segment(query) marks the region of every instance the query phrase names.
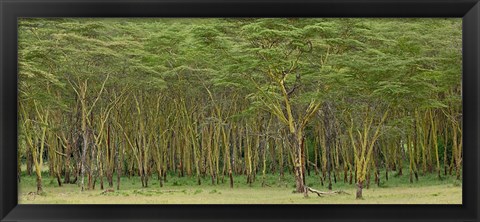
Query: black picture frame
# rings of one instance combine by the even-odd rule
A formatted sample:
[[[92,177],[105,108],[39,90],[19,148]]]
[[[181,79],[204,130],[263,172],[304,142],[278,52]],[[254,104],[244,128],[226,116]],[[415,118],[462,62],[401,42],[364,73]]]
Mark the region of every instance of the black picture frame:
[[[0,221],[144,221],[148,220],[169,221],[222,221],[226,220],[237,221],[371,221],[479,221],[480,177],[479,127],[480,59],[480,5],[477,0],[286,0],[130,0],[110,1],[106,0],[0,0],[0,13],[1,17],[0,32],[0,71]],[[18,192],[16,175],[17,129],[17,20],[21,17],[456,17],[463,18],[463,116],[464,132],[463,205],[458,205],[21,205],[17,204]]]

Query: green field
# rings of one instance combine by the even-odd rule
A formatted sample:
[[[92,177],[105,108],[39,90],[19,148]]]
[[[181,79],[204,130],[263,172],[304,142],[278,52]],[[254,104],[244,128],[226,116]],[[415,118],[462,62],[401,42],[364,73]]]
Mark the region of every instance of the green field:
[[[202,185],[197,185],[194,178],[185,177],[181,178],[171,176],[162,188],[152,177],[148,188],[141,188],[139,178],[122,178],[120,190],[103,193],[98,183],[95,189],[82,192],[76,184],[65,184],[59,188],[56,180],[44,175],[44,192],[40,195],[35,195],[35,177],[23,175],[19,187],[19,204],[26,204],[462,204],[462,183],[451,177],[438,180],[435,175],[423,175],[418,182],[410,183],[407,175],[399,177],[391,176],[387,182],[383,177],[379,187],[372,183],[369,189],[363,189],[364,200],[355,200],[355,186],[343,183],[343,179],[333,184],[333,191],[342,190],[348,194],[336,194],[319,197],[313,193],[309,193],[309,198],[304,198],[302,194],[293,193],[294,187],[293,175],[286,174],[283,181],[279,180],[278,175],[267,175],[265,181],[267,185],[262,187],[262,176],[258,175],[255,183],[251,186],[247,185],[244,177],[235,177],[235,187],[231,189],[228,183],[228,177],[225,178],[225,182],[218,185],[211,185],[209,178],[204,178]],[[327,186],[321,187],[319,179],[313,175],[306,180],[309,186],[322,191],[328,191]]]

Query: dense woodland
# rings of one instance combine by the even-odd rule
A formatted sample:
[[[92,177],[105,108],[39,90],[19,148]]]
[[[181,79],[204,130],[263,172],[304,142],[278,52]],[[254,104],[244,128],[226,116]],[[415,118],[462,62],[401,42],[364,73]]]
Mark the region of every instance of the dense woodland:
[[[228,183],[235,190],[234,176],[243,175],[247,183],[262,181],[266,174],[275,174],[281,179],[287,174],[294,174],[296,191],[305,195],[316,190],[305,184],[305,177],[315,177],[330,189],[337,183],[347,183],[357,187],[357,198],[362,198],[362,189],[393,176],[404,176],[414,183],[427,173],[435,173],[439,179],[451,174],[461,181],[462,169],[462,67],[461,19],[301,19],[297,18],[193,19],[19,19],[19,98],[18,179],[21,184],[21,173],[37,176],[37,192],[42,192],[42,167],[47,166],[49,173],[59,183],[77,183],[80,190],[113,188],[121,190],[120,177],[141,177],[141,187],[151,186],[151,180],[158,180],[160,186],[170,177],[188,177],[200,184],[203,178],[211,178],[211,184]],[[26,172],[21,172],[22,165],[26,165]]]

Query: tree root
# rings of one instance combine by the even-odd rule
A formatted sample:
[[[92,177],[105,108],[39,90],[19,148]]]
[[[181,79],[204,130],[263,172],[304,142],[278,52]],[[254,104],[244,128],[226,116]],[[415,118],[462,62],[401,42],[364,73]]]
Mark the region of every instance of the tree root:
[[[315,193],[320,197],[323,195],[327,195],[340,194],[347,194],[348,196],[348,193],[344,191],[340,190],[339,191],[335,191],[325,192],[314,189],[310,187],[306,187],[307,192],[308,194],[308,191]]]

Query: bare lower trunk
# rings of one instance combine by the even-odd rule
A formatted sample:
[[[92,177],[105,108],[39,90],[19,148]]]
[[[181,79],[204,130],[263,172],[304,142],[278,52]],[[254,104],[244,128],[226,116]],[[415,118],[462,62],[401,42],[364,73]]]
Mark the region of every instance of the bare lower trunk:
[[[117,190],[121,189],[120,188],[120,181],[121,175],[120,170],[117,170]]]
[[[303,158],[303,154],[302,150],[303,146],[303,136],[300,131],[299,133],[298,130],[296,133],[292,133],[291,135],[291,139],[294,151],[294,171],[296,183],[296,192],[299,193],[303,193],[306,197],[308,194],[305,185],[304,174],[303,170],[304,170]]]
[[[88,141],[87,137],[86,132],[84,132],[83,137],[83,146],[81,160],[81,173],[80,177],[81,179],[80,183],[81,187],[81,191],[84,191],[84,179],[85,173],[86,155],[88,143]]]
[[[305,192],[305,186],[303,180],[303,178],[302,167],[295,167],[296,186],[296,192],[300,193]]]
[[[89,173],[88,176],[88,188],[89,190],[93,190],[93,177],[91,173]]]
[[[57,184],[58,182],[59,187],[61,187],[62,186],[61,177],[59,172],[56,172]]]
[[[331,176],[331,172],[329,169],[328,174],[328,190],[332,190],[332,183]]]
[[[107,174],[107,178],[110,189],[111,188],[113,187],[113,174],[114,173],[110,172]]]
[[[116,166],[117,184],[117,190],[120,190],[120,185],[121,173],[122,169],[121,171],[122,164],[121,164],[123,160],[123,156],[122,154],[124,149],[124,145],[122,145],[122,152],[120,152],[120,148],[119,145],[115,145],[116,150],[114,151],[116,152],[115,156],[116,160],[115,162]]]
[[[67,149],[65,163],[65,174],[64,183],[68,183],[72,182],[70,180],[70,154],[71,156],[69,145],[67,145]]]
[[[32,151],[27,150],[26,153],[26,171],[29,176],[31,176],[33,172],[33,158],[31,152]]]
[[[42,181],[41,177],[37,175],[37,194],[39,194],[43,192],[42,185]]]
[[[230,188],[233,188],[234,182],[233,178],[232,171],[230,168],[229,170],[228,174],[229,172],[230,184]]]
[[[357,184],[356,199],[363,199],[362,193],[363,185],[363,181],[359,181]]]
[[[95,176],[94,175],[93,180],[92,189],[90,190],[95,190],[95,186],[97,181],[97,177]]]
[[[305,192],[307,191],[305,189],[303,169],[301,162],[301,156],[299,155],[294,159],[296,159],[295,168],[296,190],[296,192],[300,193]],[[301,149],[298,146],[297,150]],[[296,153],[299,153],[300,155],[300,151]]]
[[[143,171],[144,177],[144,181],[145,187],[148,187],[148,178],[149,174],[148,176],[148,171],[144,169],[144,173]]]
[[[100,175],[100,189],[103,190],[104,188],[103,175]]]
[[[157,165],[157,170],[159,185],[161,187],[163,187],[162,175],[162,171],[160,166],[159,168]]]
[[[349,183],[349,184],[353,184],[353,176],[354,174],[352,170],[350,170]]]

